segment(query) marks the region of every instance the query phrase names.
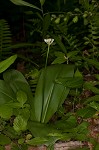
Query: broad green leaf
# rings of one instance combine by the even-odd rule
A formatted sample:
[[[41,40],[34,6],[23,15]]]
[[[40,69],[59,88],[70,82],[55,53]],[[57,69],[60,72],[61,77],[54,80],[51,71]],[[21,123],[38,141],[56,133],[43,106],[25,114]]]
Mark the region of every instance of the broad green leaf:
[[[55,56],[58,57],[64,57],[65,55],[65,53],[58,51],[59,52],[55,52]]]
[[[0,134],[0,145],[4,145],[3,146],[11,143],[11,142],[10,138],[3,134]]]
[[[71,116],[67,119],[65,119],[58,121],[56,121],[55,126],[56,128],[60,129],[64,132],[65,131],[69,131],[73,128],[77,126],[77,121],[75,116]]]
[[[58,108],[64,101],[69,92],[69,88],[60,84],[55,82],[57,78],[73,77],[74,71],[74,67],[70,65],[66,65],[60,64],[62,65],[54,65],[50,66],[45,69],[43,69],[39,78],[36,90],[35,97],[35,98],[33,102],[34,109],[32,109],[31,116],[32,114],[31,118],[32,120],[44,123],[48,122],[49,120],[52,116],[57,110]]]
[[[66,62],[66,61],[65,57],[58,57],[51,63],[54,64],[61,64],[65,62]]]
[[[10,119],[10,118],[13,114],[13,109],[5,105],[0,105],[0,117],[6,119]]]
[[[80,77],[68,77],[64,78],[58,78],[54,81],[58,84],[60,84],[66,87],[71,88],[78,88],[82,86],[83,82],[82,78]]]
[[[0,73],[1,73],[7,69],[11,64],[13,64],[17,57],[17,55],[14,55],[1,62],[0,63]]]
[[[27,128],[27,122],[22,116],[18,115],[14,120],[13,126],[15,131],[18,132],[25,131]]]
[[[20,89],[17,93],[17,100],[20,104],[22,108],[23,106],[27,100],[27,96],[26,93],[21,90]]]
[[[41,6],[43,6],[45,2],[45,0],[40,0]]]
[[[0,80],[0,105],[7,103],[11,101],[14,101],[16,99],[16,95],[15,94],[9,85],[9,84],[2,80]]]
[[[9,0],[16,5],[27,6],[41,11],[41,9],[34,5],[22,0]]]
[[[30,122],[29,120],[28,125],[28,130],[31,131],[32,135],[35,137],[43,137],[47,136],[51,133],[55,134],[55,133],[59,134],[60,132],[60,131],[53,127],[47,124],[45,124],[37,122],[31,122],[33,121]],[[44,130],[43,131],[43,129],[44,129]]]
[[[78,54],[80,52],[78,51],[71,51],[73,52],[68,52],[67,55],[68,58],[72,57]]]
[[[86,107],[81,109],[80,108],[77,112],[77,115],[83,118],[90,118],[95,114],[96,110],[90,107]]]
[[[53,146],[58,139],[59,141],[59,138],[57,137],[38,137],[34,138],[30,140],[27,141],[27,144],[36,146],[41,145],[46,145],[48,147],[52,148],[52,144]],[[51,150],[53,149],[48,149]]]
[[[49,139],[47,138],[41,137],[37,137],[35,138],[34,138],[30,140],[27,141],[27,144],[36,146],[39,145],[43,145],[47,142],[48,142]]]
[[[51,63],[54,64],[61,64],[65,62],[66,62],[66,58],[64,53],[60,52],[55,52],[55,56],[58,57]]]
[[[22,74],[22,73],[16,70],[8,70],[10,71],[6,71],[3,75],[3,77],[6,83],[7,82],[9,86],[10,84],[10,86],[13,90],[16,95],[18,90],[19,92],[21,90],[26,93],[28,101],[29,103],[30,101],[30,105],[31,104],[33,100],[33,96],[29,85],[25,78]]]

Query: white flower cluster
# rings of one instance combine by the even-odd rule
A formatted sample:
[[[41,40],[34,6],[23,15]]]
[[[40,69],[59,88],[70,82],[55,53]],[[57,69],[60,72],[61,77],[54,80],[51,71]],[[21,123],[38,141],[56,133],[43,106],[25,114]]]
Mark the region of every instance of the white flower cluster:
[[[55,40],[50,38],[48,39],[44,39],[45,42],[50,46],[54,41]]]

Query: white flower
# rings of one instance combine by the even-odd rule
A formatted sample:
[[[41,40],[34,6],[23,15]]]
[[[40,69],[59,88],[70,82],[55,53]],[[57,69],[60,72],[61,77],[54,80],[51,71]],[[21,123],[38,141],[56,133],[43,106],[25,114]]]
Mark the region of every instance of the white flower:
[[[44,40],[49,46],[53,43],[54,39],[48,38],[50,39],[44,39]]]

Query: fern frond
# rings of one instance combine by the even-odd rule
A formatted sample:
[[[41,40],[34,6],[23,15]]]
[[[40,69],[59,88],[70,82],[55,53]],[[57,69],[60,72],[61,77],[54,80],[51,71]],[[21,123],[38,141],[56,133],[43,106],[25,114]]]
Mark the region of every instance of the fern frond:
[[[97,11],[96,14],[93,12],[93,15],[90,19],[88,29],[89,33],[87,37],[85,37],[85,41],[86,40],[85,44],[90,46],[90,52],[94,53],[92,52],[98,52],[99,48],[99,24],[98,17],[99,19],[99,14]]]
[[[11,34],[9,26],[6,20],[2,19],[0,21],[0,59],[5,59],[7,55],[8,58],[8,55],[12,54],[10,53],[12,52],[6,49],[7,48],[11,46]]]

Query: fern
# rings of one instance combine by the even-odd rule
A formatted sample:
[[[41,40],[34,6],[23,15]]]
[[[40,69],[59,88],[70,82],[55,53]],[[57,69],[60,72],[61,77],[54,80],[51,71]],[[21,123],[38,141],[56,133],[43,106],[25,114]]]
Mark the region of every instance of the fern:
[[[98,17],[99,19],[98,5],[95,4],[97,3],[92,3],[89,8],[90,8],[88,12],[87,10],[88,16],[87,20],[88,22],[88,35],[84,38],[86,42],[85,41],[85,45],[88,45],[90,48],[90,52],[89,50],[90,54],[93,53],[92,55],[94,56],[98,56],[97,55],[99,48],[99,22]]]
[[[7,49],[7,48],[11,46],[11,34],[9,26],[6,20],[2,19],[0,21],[0,58],[1,60],[6,58],[6,55],[8,57],[11,53],[11,51]]]
[[[90,22],[89,27],[89,34],[87,39],[86,37],[87,43],[88,44],[90,44],[91,48],[91,52],[93,52],[97,51],[98,48],[99,50],[99,21],[96,21],[96,18],[98,18],[98,16],[94,16],[96,17],[92,19],[92,22]]]

